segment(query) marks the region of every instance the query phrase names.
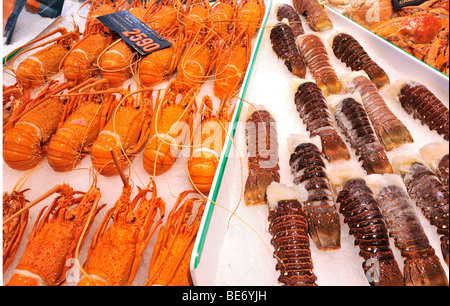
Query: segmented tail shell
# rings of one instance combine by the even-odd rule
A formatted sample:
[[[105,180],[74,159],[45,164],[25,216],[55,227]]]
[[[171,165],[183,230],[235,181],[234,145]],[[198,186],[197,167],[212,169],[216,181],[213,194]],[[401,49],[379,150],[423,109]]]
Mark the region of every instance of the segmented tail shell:
[[[373,275],[373,269],[377,269],[376,265],[370,267],[370,264],[379,263],[379,267],[375,274],[379,277],[368,278],[369,284],[377,286],[403,286],[403,276],[393,254],[389,241],[388,229],[377,202],[371,190],[367,185],[364,179],[350,179],[345,182],[342,189],[339,193],[337,201],[340,205],[340,211],[345,218],[344,221],[350,228],[350,234],[355,237],[355,245],[358,245],[360,249],[360,256],[364,258],[365,262],[363,267],[366,275]]]
[[[134,51],[125,41],[121,40],[119,42],[109,49],[101,56],[99,64],[101,78],[108,80],[110,87],[118,87],[124,84],[124,82],[131,77],[131,68]]]
[[[99,132],[100,118],[100,111],[101,105],[93,102],[89,102],[82,105],[73,112],[62,126],[52,137],[49,143],[47,154],[48,163],[55,171],[64,172],[74,169],[81,161],[84,156],[83,151],[87,147],[91,146],[93,142],[97,137]]]
[[[444,156],[439,163],[438,167],[438,171],[437,173],[447,191],[449,191],[449,172],[450,174],[449,167],[449,154],[448,154]]]
[[[303,186],[306,190],[308,194],[308,198],[304,204],[304,210],[307,216],[310,236],[318,249],[325,250],[340,249],[340,229],[339,216],[336,210],[330,184],[326,170],[326,167],[319,150],[313,143],[301,143],[295,149],[290,158],[289,162],[294,179],[294,184]]]
[[[343,160],[349,160],[351,157],[350,153],[344,142],[337,132],[334,126],[332,116],[324,96],[319,87],[314,82],[305,82],[298,86],[298,88],[295,94],[295,103],[300,116],[306,125],[311,137],[318,136],[320,137],[322,146],[322,152],[325,158],[330,162],[335,162]]]
[[[277,56],[283,60],[286,66],[291,73],[296,76],[303,79],[306,75],[306,66],[305,61],[303,56],[300,52],[296,43],[294,35],[290,26],[282,22],[275,25],[272,29],[270,34],[270,38],[272,45],[272,47]]]
[[[292,2],[293,6],[297,12],[301,15],[306,15],[307,21],[309,26],[312,30],[317,32],[326,30],[333,27],[332,23],[326,13],[322,4],[317,0],[293,0]]]
[[[409,197],[401,186],[394,185],[390,185],[379,190],[377,198],[378,203],[386,220],[389,229],[390,235],[394,238],[396,246],[400,249],[402,255],[405,259],[404,271],[405,285],[421,286],[422,285],[434,286],[439,285],[448,285],[448,281],[444,271],[434,250],[430,244],[412,205]]]
[[[372,127],[368,116],[363,106],[353,98],[346,98],[337,105],[335,112],[335,117],[337,124],[355,151],[364,168],[368,174],[374,174],[393,173],[393,169],[381,143],[378,140]]]
[[[401,88],[399,95],[399,100],[402,106],[407,113],[412,115],[415,119],[419,119],[421,123],[427,126],[432,130],[443,136],[445,140],[449,141],[449,110],[428,88],[421,84],[413,82],[405,85]]]
[[[354,71],[358,71],[362,70],[366,72],[369,77],[379,89],[380,88],[390,83],[389,77],[383,69],[379,65],[374,62],[355,38],[348,34],[344,33],[339,33],[333,37],[332,48],[336,57],[339,59]]]
[[[406,143],[410,143],[415,142],[407,128],[392,112],[387,105],[376,87],[367,77],[359,75],[352,78],[349,82],[347,89],[348,92],[353,93],[358,92],[361,96],[364,107],[371,121],[376,134],[379,140],[387,151],[390,151]]]
[[[244,197],[246,205],[266,204],[266,188],[273,182],[280,182],[278,148],[278,138],[275,120],[269,112],[265,110],[259,110],[252,113],[247,120],[246,125],[246,139],[248,158],[248,175],[245,186]]]
[[[318,86],[319,86],[326,96],[330,94],[338,94],[341,90],[341,84],[339,79],[329,60],[328,54],[321,38],[314,34],[305,34],[297,38],[297,42],[301,53],[302,53],[311,72]]]
[[[281,272],[278,281],[288,286],[315,286],[316,277],[313,271],[313,262],[311,256],[308,233],[308,224],[306,215],[299,200],[295,199],[289,199],[289,195],[285,194],[279,196],[285,200],[279,199],[275,204],[275,208],[271,209],[269,215],[268,219],[270,223],[269,227],[269,231],[272,236],[271,243],[275,248],[274,256],[279,260],[275,268]],[[268,197],[272,196],[269,193],[276,189],[276,185],[271,185],[268,190]]]
[[[45,144],[56,131],[62,114],[64,110],[64,104],[58,99],[54,98],[50,98],[26,114],[16,123],[14,127],[6,132],[3,139],[3,157],[6,164],[12,168],[18,170],[28,170],[39,164],[45,156],[42,152],[42,145]]]
[[[429,220],[431,225],[436,226],[438,230],[438,234],[442,235],[441,242],[442,251],[445,259],[448,263],[449,235],[449,193],[437,176],[427,167],[421,163],[417,162],[413,162],[410,166],[408,171],[403,176],[403,178],[409,194],[411,198],[415,201],[417,206],[421,209],[424,216]]]
[[[281,22],[284,18],[288,19],[289,23],[289,25],[291,28],[294,35],[294,37],[298,37],[300,35],[304,34],[304,29],[300,17],[293,7],[290,5],[286,3],[279,5],[277,12],[277,20]]]

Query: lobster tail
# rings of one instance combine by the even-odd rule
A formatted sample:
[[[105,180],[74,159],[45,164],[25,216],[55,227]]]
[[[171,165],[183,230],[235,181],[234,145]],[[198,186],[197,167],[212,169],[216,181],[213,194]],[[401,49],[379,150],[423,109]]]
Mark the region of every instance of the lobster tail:
[[[434,253],[432,256],[422,257],[417,257],[405,260],[404,271],[405,283],[415,286],[449,286],[448,281],[443,272],[439,259]]]
[[[246,137],[248,157],[248,176],[245,187],[244,197],[246,205],[266,204],[266,189],[271,183],[280,181],[278,149],[278,138],[275,120],[269,112],[265,110],[259,110],[252,113],[248,119],[246,125]]]
[[[278,260],[276,267],[280,272],[280,276],[278,280],[288,286],[315,286],[316,277],[313,271],[313,261],[312,261],[308,235],[308,226],[307,217],[300,202],[301,194],[296,194],[295,188],[289,188],[277,183],[273,183],[269,187],[267,191],[268,202],[270,210],[268,219],[270,223],[269,227],[269,231],[272,236],[271,243],[275,249],[274,254]]]
[[[171,143],[167,143],[171,137],[168,135],[156,135],[150,139],[144,150],[143,159],[144,170],[151,175],[155,175],[157,176],[163,174],[171,169],[177,158],[177,154],[174,154],[173,150],[177,150],[177,146]],[[159,140],[159,136],[163,138],[163,140]]]
[[[304,209],[307,215],[309,232],[312,240],[320,250],[331,250],[340,248],[340,227],[339,216],[335,206],[330,184],[323,159],[319,150],[313,143],[299,143],[291,157],[289,163],[291,168],[291,172],[294,176],[294,184],[299,185],[305,188],[309,198],[306,200]]]
[[[64,172],[73,170],[82,160],[81,150],[81,146],[76,137],[73,133],[68,132],[67,130],[65,130],[56,133],[52,138],[49,144],[47,154],[47,159],[49,164],[55,171],[60,172]]]
[[[349,151],[341,137],[338,135],[334,126],[332,117],[325,98],[322,91],[317,84],[310,82],[305,82],[298,86],[297,91],[295,94],[295,103],[300,116],[306,125],[311,137],[318,136],[321,138],[322,146],[322,152],[325,158],[330,162],[335,162],[343,160],[349,160],[351,156]]]
[[[23,171],[31,169],[39,164],[45,157],[41,150],[40,133],[36,127],[32,124],[27,122],[18,122],[14,128],[5,133],[3,143],[3,157],[6,164],[13,169]]]

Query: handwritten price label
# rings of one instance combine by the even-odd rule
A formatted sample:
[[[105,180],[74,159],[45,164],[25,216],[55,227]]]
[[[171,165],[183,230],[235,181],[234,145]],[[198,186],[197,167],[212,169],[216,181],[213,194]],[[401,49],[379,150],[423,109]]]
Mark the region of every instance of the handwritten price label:
[[[115,13],[105,15],[97,17],[103,24],[111,30],[117,32],[125,42],[142,55],[144,56],[160,49],[166,48],[172,45],[171,43],[137,18],[127,11],[120,11]]]

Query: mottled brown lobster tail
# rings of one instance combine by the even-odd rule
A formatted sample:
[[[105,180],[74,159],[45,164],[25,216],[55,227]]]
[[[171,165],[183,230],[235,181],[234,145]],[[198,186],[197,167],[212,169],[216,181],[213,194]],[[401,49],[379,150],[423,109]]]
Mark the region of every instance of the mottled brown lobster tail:
[[[365,71],[369,77],[375,84],[379,88],[390,83],[389,77],[386,73],[378,64],[374,62],[355,38],[348,34],[344,33],[339,33],[333,37],[332,48],[336,57],[339,59],[354,71]]]
[[[364,76],[359,75],[350,80],[347,89],[348,92],[353,93],[358,92],[361,96],[364,107],[372,123],[375,132],[384,148],[388,151],[390,151],[406,143],[412,143],[414,141],[408,129],[392,112],[387,105],[376,87],[369,79]]]
[[[295,103],[300,116],[305,124],[309,132],[311,137],[319,136],[321,140],[322,152],[325,158],[330,162],[335,162],[343,160],[349,160],[351,157],[350,153],[342,138],[338,135],[334,126],[332,116],[324,96],[320,88],[314,82],[306,82],[299,86],[295,95]]]
[[[296,76],[303,79],[306,75],[306,65],[304,59],[299,50],[297,46],[293,32],[291,28],[288,24],[280,22],[275,25],[272,29],[270,34],[270,38],[272,45],[272,47],[277,56],[283,60],[286,66],[291,73]]]
[[[248,119],[246,125],[247,152],[248,154],[248,177],[245,186],[244,197],[246,205],[266,204],[266,188],[273,182],[280,182],[278,150],[278,140],[275,120],[269,112],[265,110],[260,110],[252,113]]]
[[[286,3],[279,5],[277,12],[277,20],[281,22],[284,18],[288,19],[289,25],[291,28],[294,35],[294,37],[304,34],[304,29],[300,17],[293,7],[290,5]]]
[[[429,220],[431,225],[436,226],[438,234],[444,236],[441,239],[441,244],[444,257],[448,263],[448,248],[449,226],[449,193],[437,176],[426,166],[418,162],[413,162],[410,166],[408,171],[402,175],[410,197],[416,202],[416,204],[421,210],[426,219]]]
[[[450,174],[449,167],[449,154],[447,154],[440,160],[437,171],[438,176],[441,180],[445,188],[449,191],[449,172]]]
[[[344,217],[344,221],[350,228],[350,234],[355,237],[355,245],[358,245],[360,249],[360,255],[366,261],[363,267],[366,276],[370,284],[376,286],[403,286],[403,277],[399,267],[395,259],[389,243],[388,229],[371,189],[369,188],[364,180],[359,179],[350,179],[345,182],[342,189],[339,193],[337,201],[340,205],[340,211]]]
[[[333,26],[331,21],[327,15],[322,4],[320,4],[318,0],[293,0],[292,2],[293,6],[297,12],[301,15],[306,15],[307,21],[309,26],[312,30],[317,32],[332,28]]]
[[[405,257],[404,268],[405,285],[414,286],[424,286],[448,285],[448,281],[446,275],[434,250],[430,244],[412,205],[409,197],[406,193],[403,188],[397,185],[387,184],[387,187],[383,187],[378,193],[377,197],[378,203],[387,222],[390,234],[394,238],[396,246],[400,249],[402,257]]]
[[[374,174],[393,173],[393,169],[381,143],[378,140],[372,127],[368,116],[363,106],[353,98],[344,98],[338,105],[335,111],[335,117],[337,124],[344,134],[362,163],[362,165],[368,174]]]
[[[316,82],[326,96],[333,94],[338,94],[341,90],[341,84],[335,71],[330,63],[327,51],[323,42],[319,36],[312,34],[306,34],[299,37],[297,41],[300,51],[304,57],[309,68]]]
[[[339,216],[335,206],[330,183],[326,171],[326,167],[321,154],[317,146],[311,143],[301,143],[296,147],[294,152],[290,157],[289,162],[294,179],[294,184],[303,186],[307,190],[308,198],[304,204],[304,209],[307,215],[309,231],[311,238],[319,250],[331,250],[340,248],[340,229]]]
[[[428,88],[421,84],[413,82],[404,85],[401,89],[399,95],[399,100],[404,110],[415,118],[420,120],[422,124],[426,125],[432,130],[443,136],[445,140],[449,141],[449,110]]]
[[[273,236],[271,243],[275,248],[274,256],[279,260],[275,268],[281,272],[278,281],[288,286],[315,286],[316,277],[313,271],[313,260],[312,262],[308,233],[308,224],[306,216],[298,199],[290,199],[288,194],[280,194],[274,203],[269,203],[270,210],[268,219],[270,223],[269,228],[269,233]],[[277,187],[283,185],[274,184],[267,190],[268,198],[271,198],[272,193],[287,192],[286,187]]]

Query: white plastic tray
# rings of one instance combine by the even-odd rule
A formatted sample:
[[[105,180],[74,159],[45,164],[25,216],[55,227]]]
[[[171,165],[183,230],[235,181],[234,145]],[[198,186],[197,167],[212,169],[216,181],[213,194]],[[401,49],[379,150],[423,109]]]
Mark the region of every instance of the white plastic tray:
[[[191,271],[195,285],[278,285],[279,272],[275,270],[276,261],[272,256],[273,249],[270,243],[271,236],[268,232],[268,206],[246,207],[243,201],[243,189],[247,174],[247,166],[245,137],[243,125],[251,108],[247,102],[241,102],[242,109],[238,108],[235,115],[236,132],[234,142],[226,140],[231,149],[228,158],[222,161],[210,197],[213,201],[208,202],[191,259]],[[276,5],[287,1],[274,0],[270,12],[258,53],[253,64],[253,70],[244,99],[254,104],[264,105],[274,116],[277,122],[279,146],[281,183],[293,186],[288,161],[290,157],[285,140],[292,134],[309,135],[296,110],[294,102],[294,91],[291,87],[292,80],[298,79],[290,73],[273,51],[269,37],[271,28],[276,22]],[[326,42],[329,36],[337,31],[342,31],[353,35],[361,44],[369,54],[388,74],[392,82],[404,78],[412,78],[424,84],[449,107],[449,78],[377,36],[333,10],[327,8],[327,12],[334,25],[333,29],[320,33],[322,39]],[[369,285],[362,270],[363,259],[358,255],[360,249],[354,246],[354,240],[341,216],[341,249],[336,251],[321,252],[311,243],[312,256],[318,285]],[[444,141],[442,137],[433,132],[406,114],[399,104],[385,95],[386,101],[391,109],[409,129],[416,142],[408,148],[415,150],[432,141]],[[428,236],[448,275],[448,268],[442,258],[439,239],[435,230],[417,208],[417,213]],[[338,74],[351,71],[335,57],[330,46],[326,43],[328,52],[333,66]],[[403,260],[391,239],[391,245],[401,269],[403,269]],[[303,25],[306,32],[312,33],[302,16]],[[397,154],[395,150],[387,153],[390,158]],[[308,72],[307,79],[313,80]]]

